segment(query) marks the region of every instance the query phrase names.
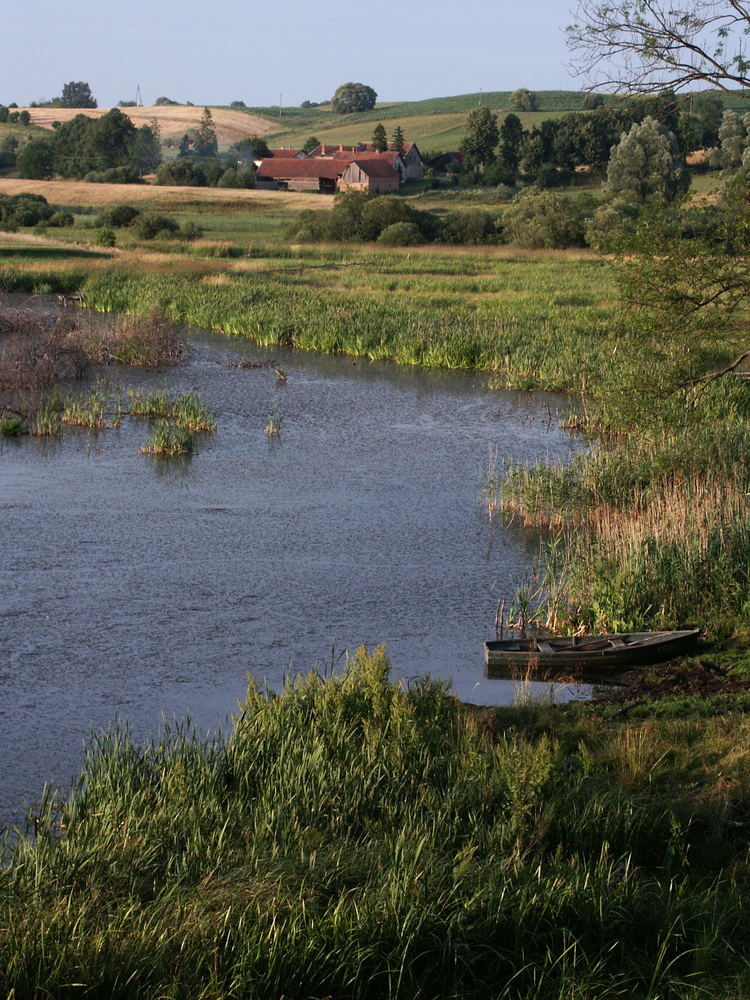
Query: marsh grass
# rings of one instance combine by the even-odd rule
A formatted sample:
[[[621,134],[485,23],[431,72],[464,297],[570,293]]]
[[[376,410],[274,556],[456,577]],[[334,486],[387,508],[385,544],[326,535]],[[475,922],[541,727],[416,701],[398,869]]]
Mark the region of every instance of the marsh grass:
[[[265,433],[270,436],[278,435],[281,431],[283,420],[283,416],[278,406],[274,404],[269,412],[265,429]]]
[[[525,525],[546,528],[557,538],[554,596],[547,590],[544,613],[570,625],[614,631],[699,624],[720,632],[745,621],[750,610],[750,470],[747,457],[750,429],[740,420],[651,436],[637,435],[598,446],[566,466],[542,463],[529,467],[508,462],[502,472],[488,465],[483,492],[491,516],[500,511]]]
[[[123,726],[92,738],[83,775],[68,802],[47,796],[38,813],[34,840],[17,840],[0,875],[0,986],[7,995],[128,996],[424,998],[682,996],[691,988],[707,996],[744,995],[748,984],[747,895],[739,889],[747,873],[746,835],[738,835],[732,802],[747,796],[747,720],[649,725],[607,723],[594,709],[535,706],[489,711],[463,710],[437,683],[392,684],[385,652],[358,651],[341,674],[292,678],[277,696],[250,685],[230,734],[200,739],[189,723],[168,725],[160,737],[141,748]]]
[[[146,444],[140,449],[142,453],[160,457],[179,457],[192,455],[195,450],[195,438],[193,433],[186,428],[163,421],[158,421],[151,436],[147,440]]]
[[[169,394],[168,390],[164,389],[145,394],[138,390],[129,390],[128,395],[130,415],[152,419],[163,418],[186,430],[210,432],[215,430],[216,420],[194,392],[187,392],[175,397]]]

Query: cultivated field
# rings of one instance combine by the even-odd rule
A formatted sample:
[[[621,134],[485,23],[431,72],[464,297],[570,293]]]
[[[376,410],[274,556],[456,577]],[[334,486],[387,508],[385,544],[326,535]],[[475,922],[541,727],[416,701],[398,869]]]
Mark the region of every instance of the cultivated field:
[[[148,107],[126,107],[121,109],[137,127],[150,124],[154,119],[160,124],[162,141],[169,139],[177,141],[187,132],[198,128],[203,111],[203,106],[159,105]],[[211,108],[217,139],[220,146],[226,146],[252,135],[264,135],[274,130],[276,124],[267,118],[241,110],[218,108]],[[28,108],[32,124],[50,130],[54,121],[66,122],[80,113],[90,117],[101,117],[110,110],[105,108],[89,109],[73,109],[54,107],[46,108]]]

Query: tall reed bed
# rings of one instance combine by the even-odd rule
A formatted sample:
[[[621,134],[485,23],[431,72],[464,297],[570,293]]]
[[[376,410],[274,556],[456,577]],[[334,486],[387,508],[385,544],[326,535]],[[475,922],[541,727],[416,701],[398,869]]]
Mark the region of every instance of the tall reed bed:
[[[549,587],[542,589],[547,605],[542,612],[553,620],[598,629],[619,630],[699,624],[719,631],[747,621],[750,610],[750,469],[748,462],[749,427],[739,423],[734,426],[694,427],[680,433],[664,433],[650,440],[641,436],[599,447],[568,465],[523,467],[508,464],[502,474],[490,468],[485,489],[490,517],[498,509],[526,524],[549,528],[562,539],[566,557],[556,571],[558,579],[553,602],[549,602]]]
[[[567,731],[558,713],[555,735],[529,736],[513,725],[514,716],[480,717],[461,711],[440,685],[427,681],[408,687],[391,683],[385,653],[359,651],[342,674],[323,681],[317,673],[289,682],[280,696],[267,696],[251,685],[230,735],[200,740],[188,723],[168,726],[158,740],[141,749],[122,726],[92,740],[81,782],[58,813],[47,797],[34,841],[19,840],[0,876],[0,986],[7,995],[99,996],[304,997],[642,997],[743,995],[748,986],[747,896],[738,887],[747,874],[746,848],[737,841],[729,792],[695,784],[695,760],[716,760],[741,783],[743,761],[730,755],[740,732],[682,730],[677,754],[672,731],[625,726],[613,735],[581,709]]]
[[[104,311],[144,314],[155,311],[177,320],[252,338],[263,344],[281,343],[327,352],[337,352],[430,367],[462,368],[491,372],[498,384],[527,388],[536,387],[585,392],[593,375],[609,367],[613,348],[606,331],[612,308],[601,292],[604,272],[591,261],[563,265],[558,261],[539,261],[535,266],[536,286],[529,275],[522,279],[523,264],[496,260],[491,271],[492,289],[438,293],[430,274],[417,273],[406,288],[369,288],[370,279],[380,265],[378,258],[363,257],[352,287],[343,287],[333,265],[324,271],[324,281],[316,268],[301,271],[298,282],[292,283],[286,270],[276,273],[270,265],[262,272],[225,274],[218,284],[210,274],[203,280],[188,280],[178,274],[149,275],[110,271],[91,275],[86,285],[87,302]],[[570,279],[572,266],[582,293],[560,297]],[[401,264],[406,272],[413,264],[404,259]]]

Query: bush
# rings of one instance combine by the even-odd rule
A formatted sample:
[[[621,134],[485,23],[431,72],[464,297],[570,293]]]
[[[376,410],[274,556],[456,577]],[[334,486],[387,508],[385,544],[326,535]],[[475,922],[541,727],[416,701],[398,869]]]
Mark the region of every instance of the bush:
[[[156,177],[156,183],[160,185],[193,186],[206,186],[206,177],[204,171],[198,166],[185,159],[181,159],[161,164],[157,170]]]
[[[192,221],[186,222],[180,227],[179,232],[180,237],[185,240],[190,241],[197,239],[202,235],[202,229]]]
[[[68,212],[57,211],[50,217],[47,224],[53,228],[57,228],[70,227],[74,225],[74,217],[72,213]]]
[[[450,243],[474,245],[497,241],[497,219],[490,213],[477,207],[463,211],[456,211],[449,213],[446,219],[442,235],[443,240]]]
[[[139,184],[143,182],[139,174],[137,169],[131,166],[116,166],[104,170],[92,171],[85,174],[83,179],[87,182],[95,183]]]
[[[179,232],[179,224],[173,219],[167,216],[149,213],[141,215],[137,225],[137,233],[140,238],[146,240],[150,240],[161,234],[173,235]]]
[[[140,210],[128,204],[121,204],[114,207],[101,215],[98,224],[115,228],[125,228],[131,226],[140,215]]]
[[[53,216],[53,210],[42,195],[24,194],[9,196],[0,194],[0,227],[7,229],[14,229],[18,227],[33,227],[39,223],[48,221]]]
[[[422,244],[424,240],[418,226],[413,223],[403,221],[394,223],[388,226],[381,232],[376,241],[380,245],[392,246],[396,247],[401,246],[409,246]]]
[[[613,200],[600,205],[594,212],[592,217],[586,220],[584,228],[586,242],[594,249],[602,253],[608,253],[615,252],[623,239],[634,231],[639,213],[638,207],[624,200]]]
[[[534,187],[530,187],[518,195],[503,213],[502,222],[506,235],[511,241],[521,246],[532,248],[561,248],[584,245],[583,212],[579,204],[568,197],[547,190],[541,191]]]
[[[95,234],[94,241],[96,245],[104,247],[114,247],[116,243],[116,237],[114,231],[108,227],[100,227]]]

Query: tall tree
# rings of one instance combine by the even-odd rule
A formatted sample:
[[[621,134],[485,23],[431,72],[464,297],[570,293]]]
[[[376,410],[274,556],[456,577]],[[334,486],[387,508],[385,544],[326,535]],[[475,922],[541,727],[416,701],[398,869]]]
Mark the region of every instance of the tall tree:
[[[690,179],[673,133],[669,132],[651,117],[638,124],[634,124],[612,151],[607,172],[606,190],[610,193],[628,195],[641,203],[656,196],[670,202],[689,188]]]
[[[378,123],[375,127],[372,137],[372,144],[374,149],[379,152],[383,152],[387,150],[388,146],[386,131],[382,123]]]
[[[71,81],[63,85],[60,103],[61,107],[76,108],[97,108],[97,103],[92,94],[89,84],[83,81]]]
[[[567,30],[568,44],[575,55],[578,72],[594,87],[602,86],[635,93],[656,92],[667,86],[682,89],[698,84],[724,90],[749,87],[750,83],[750,62],[747,57],[745,38],[750,30],[750,9],[744,0],[685,0],[675,3],[670,0],[580,0],[576,12],[576,20]]]
[[[514,113],[508,113],[502,123],[499,131],[500,151],[500,158],[503,164],[515,173],[518,169],[521,145],[523,138],[523,127],[519,118]]]
[[[461,151],[467,159],[470,165],[475,168],[491,163],[494,159],[494,150],[498,143],[499,135],[496,115],[491,112],[489,108],[481,106],[471,110],[467,116],[465,124],[465,137],[461,145]]]
[[[194,142],[194,148],[197,155],[204,156],[215,156],[218,150],[218,146],[213,117],[210,108],[204,107],[200,123]]]

